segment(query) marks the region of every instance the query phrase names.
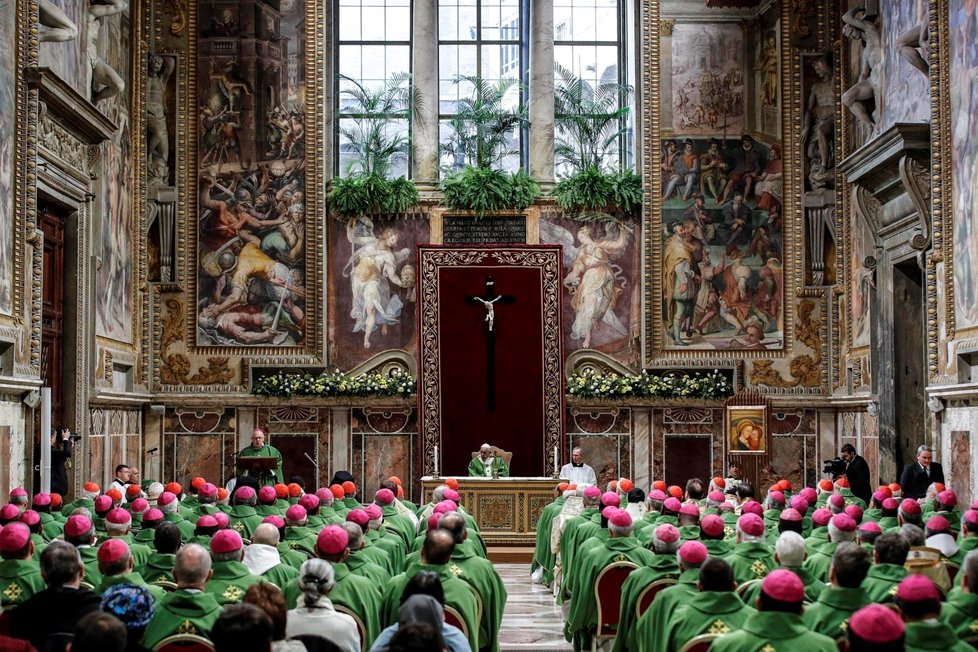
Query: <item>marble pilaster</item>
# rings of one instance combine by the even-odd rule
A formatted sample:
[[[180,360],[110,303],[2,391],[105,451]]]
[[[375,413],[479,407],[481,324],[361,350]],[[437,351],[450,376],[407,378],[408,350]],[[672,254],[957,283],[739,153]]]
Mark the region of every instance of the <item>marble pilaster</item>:
[[[529,174],[542,184],[548,185],[554,181],[554,39],[553,0],[535,0],[531,3],[530,20],[530,29],[531,39],[530,46],[529,121]]]
[[[414,152],[412,177],[416,182],[433,184],[438,180],[439,146],[439,119],[438,49],[436,45],[438,36],[438,3],[434,0],[414,0],[413,5],[413,62],[412,77],[415,88],[422,99],[413,127],[413,140]]]

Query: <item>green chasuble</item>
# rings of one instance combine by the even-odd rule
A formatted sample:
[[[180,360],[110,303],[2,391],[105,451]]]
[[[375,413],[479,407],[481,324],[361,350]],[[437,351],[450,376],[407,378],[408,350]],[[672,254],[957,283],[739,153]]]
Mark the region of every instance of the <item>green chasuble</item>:
[[[154,551],[143,543],[134,542],[132,535],[126,535],[109,537],[109,538],[118,539],[126,543],[129,547],[133,560],[134,567],[142,566],[146,563]],[[103,543],[109,539],[105,539],[99,542],[99,547]]]
[[[367,579],[377,586],[383,586],[390,581],[391,576],[386,569],[371,561],[368,557],[363,555],[364,549],[355,551],[351,550],[349,555],[344,562],[349,569],[351,573],[361,576]]]
[[[697,585],[699,580],[699,567],[682,572],[677,584],[664,589],[657,594],[650,607],[638,620],[631,635],[623,644],[627,644],[627,649],[631,651],[648,652],[661,652],[653,647],[659,632],[664,631],[668,621],[677,608],[691,601],[699,592]],[[618,646],[624,633],[619,626],[619,635],[616,639],[615,652],[626,648]]]
[[[241,602],[248,587],[261,581],[258,577],[253,576],[245,565],[239,561],[215,561],[212,566],[213,575],[205,587],[205,591],[213,596],[222,605],[232,604]]]
[[[161,587],[147,584],[143,578],[136,572],[127,574],[123,574],[111,576],[104,576],[96,591],[99,595],[103,594],[110,588],[117,585],[126,584],[131,584],[146,588],[153,596],[156,602],[160,601],[167,592]]]
[[[141,530],[133,536],[133,541],[145,545],[151,550],[155,550],[155,528],[146,528]]]
[[[836,542],[827,542],[818,547],[816,553],[810,555],[804,562],[804,568],[810,572],[816,579],[824,583],[829,581],[829,572],[834,554],[838,545]]]
[[[951,561],[959,566],[963,566],[965,556],[972,550],[978,548],[978,535],[974,535],[972,534],[958,539],[958,551],[951,559]]]
[[[383,527],[378,530],[371,530],[367,537],[371,539],[371,547],[384,552],[387,560],[387,568],[391,575],[399,574],[404,568],[405,550],[402,540],[395,534],[391,533]]]
[[[279,450],[269,444],[265,444],[260,448],[249,446],[245,448],[239,453],[239,457],[275,457],[277,460],[277,469],[274,473],[270,472],[263,473],[259,479],[264,486],[270,486],[284,481],[283,466],[283,459]]]
[[[381,506],[383,518],[383,527],[391,534],[397,535],[403,544],[405,551],[412,544],[417,534],[416,527],[414,523],[406,513],[402,513],[393,505]]]
[[[291,550],[297,550],[305,554],[307,559],[315,555],[317,537],[318,533],[305,526],[287,526],[285,530],[285,542]]]
[[[369,543],[365,538],[363,547],[358,552],[358,556],[384,570],[388,578],[392,577],[402,572],[402,568],[395,568],[392,564],[391,557],[381,548]]]
[[[601,526],[595,524],[591,519],[600,512],[594,507],[583,508],[580,513],[567,521],[559,538],[559,550],[562,572],[562,579],[561,588],[556,597],[558,604],[570,596],[570,590],[572,582],[572,572],[577,545],[599,531]]]
[[[838,648],[834,640],[826,636],[809,631],[800,615],[777,612],[758,612],[748,617],[744,623],[741,630],[726,634],[715,640],[710,648],[711,652],[786,652],[795,650],[809,652],[836,652]]]
[[[809,536],[805,540],[806,553],[810,556],[816,554],[819,548],[824,544],[828,542],[828,531],[826,526],[820,526],[814,528]]]
[[[825,588],[814,603],[805,608],[803,615],[803,621],[810,630],[827,636],[836,640],[847,633],[849,619],[854,612],[869,604],[865,591],[860,587],[854,588],[832,587]]]
[[[491,457],[488,464],[484,463],[479,456],[471,460],[468,466],[468,475],[471,477],[508,477],[509,473],[505,463],[500,457]]]
[[[468,631],[468,638],[471,649],[475,652],[479,649],[478,595],[471,585],[456,576],[449,565],[429,565],[423,563],[410,568],[405,572],[395,577],[389,584],[384,596],[382,626],[388,626],[397,623],[397,613],[405,586],[418,571],[428,571],[437,573],[441,580],[445,596],[445,605],[456,609],[461,616]]]
[[[383,588],[363,577],[352,573],[345,563],[333,563],[335,586],[328,596],[333,604],[348,608],[363,621],[366,632],[365,644],[368,649],[382,629],[382,620],[381,615],[384,603],[382,593]],[[292,581],[284,591],[284,598],[288,609],[296,608],[301,593],[297,579]]]
[[[572,596],[579,589],[580,571],[582,562],[588,555],[592,549],[602,548],[609,539],[609,531],[605,528],[599,528],[594,534],[580,542],[575,548],[573,565],[567,567],[566,571],[567,577],[567,581],[563,583],[567,595]]]
[[[561,510],[565,501],[565,497],[561,496],[541,510],[536,529],[536,543],[531,568],[531,573],[538,568],[542,568],[542,583],[546,586],[550,586],[553,580],[554,554],[551,549],[550,541],[551,537],[553,520]]]
[[[978,595],[963,591],[958,591],[949,595],[947,601],[942,605],[940,620],[952,628],[958,637],[970,636],[978,632]]]
[[[288,542],[283,541],[278,544],[277,548],[279,552],[281,561],[297,570],[301,569],[301,564],[311,557],[300,550],[290,548]]]
[[[745,604],[734,591],[718,592],[708,591],[699,593],[685,605],[679,606],[669,619],[661,634],[657,649],[665,651],[677,651],[688,641],[696,636],[706,633],[724,634],[740,629],[748,617],[756,613],[754,608]]]
[[[609,538],[600,545],[592,547],[586,555],[581,555],[578,567],[579,576],[574,584],[575,590],[565,628],[565,637],[569,640],[580,641],[582,646],[589,646],[593,632],[597,623],[597,605],[593,588],[599,575],[604,568],[612,563],[628,561],[637,564],[639,568],[651,565],[654,561],[656,555],[642,547],[633,536]]]
[[[882,517],[882,508],[867,508],[863,514],[862,523],[871,522],[878,522]]]
[[[298,577],[299,572],[296,568],[284,563],[280,563],[265,571],[260,577],[262,581],[270,583],[276,586],[282,591],[294,580]]]
[[[974,648],[960,639],[946,623],[940,621],[932,622],[919,621],[906,623],[905,641],[905,652],[915,652],[927,650],[940,650],[946,652],[973,652]]]
[[[499,650],[498,634],[507,597],[507,591],[492,562],[477,555],[471,541],[467,539],[455,547],[449,567],[452,574],[468,583],[480,595],[482,606],[482,617],[479,627],[479,643],[482,650],[491,650],[495,652]]]
[[[757,542],[745,542],[736,544],[726,559],[733,571],[735,581],[739,584],[754,579],[763,579],[775,566],[772,551],[765,542],[755,541]]]
[[[72,512],[79,507],[85,507],[93,518],[95,514],[94,505],[94,500],[90,498],[80,498],[63,506],[61,512],[65,519],[71,516]]]
[[[826,588],[826,584],[815,577],[806,568],[790,568],[781,566],[780,568],[791,571],[801,579],[805,590],[805,601],[810,602],[815,602],[819,596]],[[751,587],[747,588],[743,596],[743,601],[747,604],[753,606],[759,596],[761,587],[761,583],[755,583]]]
[[[637,620],[636,613],[636,607],[639,597],[643,590],[656,581],[668,578],[677,580],[680,574],[675,554],[654,554],[652,561],[636,570],[629,575],[622,587],[618,633],[616,638],[615,649],[620,651],[626,648],[634,650]]]
[[[868,602],[888,603],[893,602],[899,584],[907,575],[907,570],[902,566],[882,563],[871,565],[862,586],[866,592]]]
[[[702,539],[701,541],[707,549],[710,557],[720,557],[724,558],[731,552],[733,545],[731,542],[721,539]]]
[[[62,535],[63,531],[64,523],[55,518],[54,514],[40,512],[41,533],[45,541],[49,542]]]
[[[179,589],[168,594],[156,602],[154,617],[147,626],[141,641],[142,648],[151,649],[166,637],[177,634],[192,634],[208,638],[214,624],[221,612],[221,607],[213,595],[200,591]]]
[[[84,572],[82,581],[92,585],[93,589],[98,587],[102,579],[98,566],[97,553],[99,548],[90,546],[86,546],[77,548],[84,566]]]
[[[161,581],[176,582],[173,573],[173,567],[175,563],[175,554],[167,554],[155,553],[151,555],[146,563],[136,568],[137,572],[149,583],[153,583]]]
[[[5,607],[16,606],[24,602],[35,594],[47,588],[42,577],[38,560],[0,560],[0,606]]]
[[[195,523],[188,520],[178,513],[166,513],[164,516],[164,520],[175,524],[180,532],[182,541],[185,543],[189,542],[194,535],[195,528]]]
[[[254,507],[247,505],[234,505],[228,515],[230,523],[229,528],[235,530],[244,539],[250,540],[254,531],[262,522],[263,518],[257,514]]]

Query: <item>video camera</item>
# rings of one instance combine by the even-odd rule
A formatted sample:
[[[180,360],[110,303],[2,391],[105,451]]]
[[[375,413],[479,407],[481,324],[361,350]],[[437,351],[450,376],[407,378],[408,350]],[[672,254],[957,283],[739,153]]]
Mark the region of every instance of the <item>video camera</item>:
[[[69,439],[73,442],[76,442],[82,439],[82,435],[78,433],[69,431],[67,439]],[[67,428],[55,428],[54,432],[59,434],[63,432],[63,430],[67,430]]]
[[[846,473],[846,463],[842,458],[838,457],[829,460],[823,461],[822,473],[832,475],[833,480]]]

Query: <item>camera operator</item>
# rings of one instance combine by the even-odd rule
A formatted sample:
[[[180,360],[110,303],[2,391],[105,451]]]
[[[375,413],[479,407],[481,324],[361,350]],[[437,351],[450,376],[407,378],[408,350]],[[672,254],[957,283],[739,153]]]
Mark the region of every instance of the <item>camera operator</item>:
[[[844,474],[848,480],[852,494],[869,504],[872,494],[870,479],[870,470],[865,459],[858,455],[855,448],[852,444],[846,444],[841,447],[840,456],[845,464]]]
[[[67,427],[60,430],[54,429],[50,437],[51,455],[51,472],[50,491],[65,496],[68,492],[67,469],[73,450],[73,444],[80,439],[80,435],[74,434]],[[35,493],[40,492],[40,447],[35,445],[35,464],[34,483]]]

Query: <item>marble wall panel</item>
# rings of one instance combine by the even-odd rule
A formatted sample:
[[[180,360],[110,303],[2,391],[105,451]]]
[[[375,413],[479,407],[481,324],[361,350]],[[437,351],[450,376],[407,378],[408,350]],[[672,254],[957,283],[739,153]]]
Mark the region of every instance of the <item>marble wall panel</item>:
[[[91,471],[93,476],[97,478],[104,490],[112,480],[114,476],[114,469],[116,465],[125,463],[125,436],[113,434],[108,437],[108,454],[102,468],[92,467]]]
[[[771,444],[771,465],[775,483],[780,477],[789,480],[794,488],[807,485],[805,470],[809,467],[808,450],[805,445],[807,437],[790,435],[791,436],[773,436]],[[774,483],[763,484],[759,487],[762,491]]]
[[[880,47],[882,55],[878,108],[880,132],[896,123],[927,122],[930,118],[930,91],[929,80],[926,74],[913,67],[901,52],[900,39],[906,35],[916,37],[922,24],[926,30],[928,19],[928,4],[926,0],[902,0],[898,2],[880,2]]]
[[[283,470],[287,478],[294,474],[301,475],[308,486],[327,486],[331,475],[329,451],[329,408],[288,406],[272,408],[258,408],[256,416],[255,424],[269,432],[271,442],[283,452]],[[307,453],[315,460],[319,468],[319,476],[315,478],[315,468],[301,453]],[[310,442],[295,441],[302,438],[312,438]],[[287,444],[284,449],[281,444]]]
[[[104,469],[105,461],[106,436],[91,436],[84,441],[89,450],[89,457],[90,469]],[[85,481],[94,480],[98,482],[99,478],[91,474],[83,480]],[[81,466],[80,460],[76,460],[79,469]]]
[[[224,436],[220,434],[204,435],[180,435],[175,438],[174,462],[172,467],[174,471],[172,476],[166,476],[167,480],[174,480],[187,487],[191,479],[196,476],[201,476],[208,479],[219,479],[223,481],[227,479],[222,477],[223,450]]]
[[[27,448],[26,434],[25,409],[20,399],[10,402],[0,401],[0,423],[9,428],[8,434],[0,440],[5,450],[5,462],[0,462],[6,482],[2,487],[27,486],[31,481],[32,472],[28,465],[29,459],[21,454],[15,454],[14,451],[23,451]]]
[[[951,463],[948,477],[954,479],[951,488],[957,492],[959,505],[970,505],[972,501],[972,484],[966,480],[972,476],[971,437],[971,432],[964,430],[955,430],[950,433],[951,453]]]
[[[860,455],[865,459],[870,470],[870,486],[874,489],[884,481],[888,483],[897,481],[899,478],[880,478],[879,460],[879,437],[862,437]]]
[[[631,465],[627,446],[628,436],[615,434],[601,435],[590,435],[574,434],[570,437],[571,447],[582,446],[586,462],[594,468],[597,477],[599,486],[603,487],[609,482],[620,477],[629,477]]]
[[[413,458],[415,435],[370,435],[362,434],[354,439],[354,468],[359,471],[358,479],[363,489],[363,495],[371,498],[381,482],[394,474],[406,483],[405,478],[412,478]],[[465,475],[464,469],[452,475]]]

